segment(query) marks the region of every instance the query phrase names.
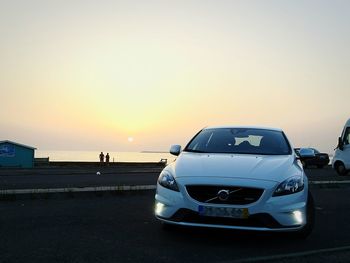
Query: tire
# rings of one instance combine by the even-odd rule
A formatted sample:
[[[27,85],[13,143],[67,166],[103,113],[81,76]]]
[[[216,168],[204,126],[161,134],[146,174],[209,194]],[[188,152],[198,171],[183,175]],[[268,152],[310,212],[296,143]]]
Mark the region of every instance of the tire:
[[[338,175],[342,176],[346,175],[348,171],[346,169],[343,163],[341,162],[339,162],[335,165],[335,169],[338,174]]]
[[[294,233],[293,232],[294,237],[302,239],[304,239],[306,238],[311,234],[314,227],[315,221],[315,207],[314,200],[310,191],[308,193],[307,207],[306,212],[307,213],[306,218],[307,222],[305,226],[300,230]]]

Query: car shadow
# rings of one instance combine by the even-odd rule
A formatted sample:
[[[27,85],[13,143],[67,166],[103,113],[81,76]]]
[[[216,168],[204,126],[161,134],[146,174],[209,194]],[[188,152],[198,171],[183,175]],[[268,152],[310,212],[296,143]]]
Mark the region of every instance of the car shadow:
[[[216,245],[221,244],[227,244],[244,246],[248,245],[257,244],[265,244],[269,246],[273,244],[278,245],[278,246],[282,245],[295,244],[296,238],[293,234],[289,233],[270,232],[256,231],[248,231],[228,229],[193,227],[172,225],[165,228],[159,227],[162,232],[172,238],[181,239],[186,239],[187,242],[206,243],[206,244],[211,243]]]

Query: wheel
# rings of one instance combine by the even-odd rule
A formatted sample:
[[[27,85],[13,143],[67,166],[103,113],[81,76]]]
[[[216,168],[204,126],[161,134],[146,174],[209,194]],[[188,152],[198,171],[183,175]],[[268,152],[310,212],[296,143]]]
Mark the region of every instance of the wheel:
[[[342,175],[346,175],[348,171],[346,169],[343,163],[342,162],[338,162],[335,166],[335,169],[338,174],[339,175],[344,176]]]
[[[294,237],[299,238],[305,239],[306,238],[311,234],[314,226],[315,220],[315,209],[314,200],[310,191],[308,193],[307,207],[306,212],[306,218],[307,222],[305,226],[300,230],[294,233]]]

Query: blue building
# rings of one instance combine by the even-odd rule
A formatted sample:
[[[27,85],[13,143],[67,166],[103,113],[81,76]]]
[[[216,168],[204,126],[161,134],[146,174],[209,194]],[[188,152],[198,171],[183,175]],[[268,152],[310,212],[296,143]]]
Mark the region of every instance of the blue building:
[[[35,148],[6,140],[2,141],[0,141],[0,168],[3,167],[10,167],[29,168],[33,168],[34,164],[34,152],[36,148]]]

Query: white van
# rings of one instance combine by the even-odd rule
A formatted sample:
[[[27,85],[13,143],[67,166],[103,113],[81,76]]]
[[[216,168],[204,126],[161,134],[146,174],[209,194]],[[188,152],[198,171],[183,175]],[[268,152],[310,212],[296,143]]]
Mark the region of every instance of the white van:
[[[341,137],[338,138],[338,145],[335,151],[335,154],[332,163],[332,167],[336,170],[339,175],[345,175],[349,172],[350,168],[350,118],[346,123],[342,132]]]

